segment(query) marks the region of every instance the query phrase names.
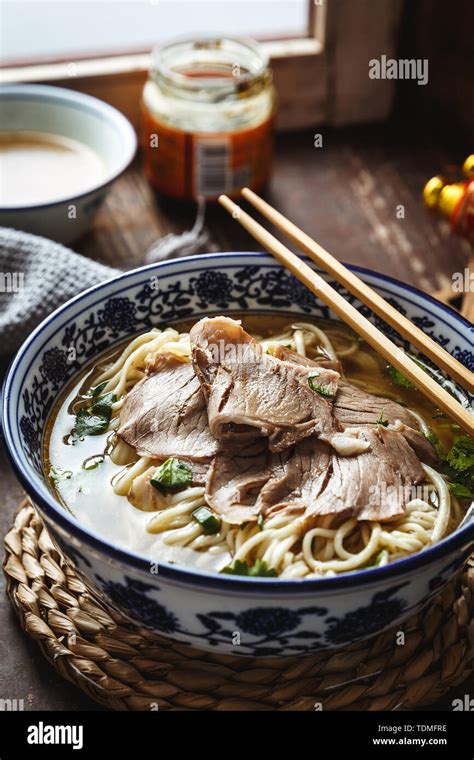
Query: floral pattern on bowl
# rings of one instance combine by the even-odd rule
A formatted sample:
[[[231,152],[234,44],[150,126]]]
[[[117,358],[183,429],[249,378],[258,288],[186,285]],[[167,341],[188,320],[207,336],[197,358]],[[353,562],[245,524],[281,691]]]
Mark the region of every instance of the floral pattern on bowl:
[[[48,317],[23,345],[10,370],[4,387],[3,424],[9,456],[18,476],[41,513],[54,539],[89,584],[136,622],[159,633],[208,650],[249,655],[302,654],[351,643],[396,625],[427,602],[457,571],[473,547],[474,527],[472,522],[439,545],[392,565],[331,578],[286,581],[218,575],[162,563],[158,575],[151,575],[149,561],[87,530],[55,501],[44,480],[41,450],[44,430],[55,399],[71,378],[102,352],[147,329],[214,313],[256,312],[332,318],[328,308],[270,257],[263,254],[218,254],[171,261],[127,273],[81,294]],[[358,270],[361,277],[467,366],[474,370],[473,329],[456,313],[413,288],[373,272]],[[395,331],[384,324],[339,285],[335,287],[380,329],[409,348]]]

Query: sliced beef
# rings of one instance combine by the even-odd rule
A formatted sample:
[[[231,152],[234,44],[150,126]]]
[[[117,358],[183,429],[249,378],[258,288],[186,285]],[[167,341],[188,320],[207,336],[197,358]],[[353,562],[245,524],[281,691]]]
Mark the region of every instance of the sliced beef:
[[[377,425],[381,418],[384,424],[402,435],[421,460],[429,464],[434,464],[439,460],[436,451],[432,444],[418,429],[417,421],[410,411],[396,402],[386,398],[374,396],[341,380],[334,403],[334,413],[339,423],[344,430],[362,428],[368,425]]]
[[[251,447],[228,444],[222,447],[211,466],[206,491],[206,500],[228,523],[235,524],[256,520],[259,514],[264,515],[291,506],[292,511],[304,512],[307,507],[318,495],[322,488],[330,462],[330,446],[313,437],[304,440],[290,450],[276,453],[269,450],[267,441],[261,439]]]
[[[269,516],[281,511],[297,513],[309,518],[316,516],[342,513],[360,520],[383,521],[405,514],[406,503],[414,496],[412,488],[424,480],[424,472],[414,451],[400,433],[380,427],[375,428],[368,427],[357,432],[369,445],[368,451],[356,456],[338,456],[326,442],[313,437],[298,443],[293,449],[278,454],[265,449],[265,442],[260,442],[250,453],[247,447],[222,449],[214,460],[207,483],[206,496],[208,503],[229,523],[236,524],[257,519],[257,515]]]
[[[190,334],[193,364],[207,400],[207,409],[211,433],[218,439],[248,436],[253,428],[254,433],[268,438],[271,451],[280,451],[313,434],[330,434],[337,429],[333,420],[331,399],[337,390],[339,373],[319,367],[314,383],[320,386],[322,395],[309,387],[307,367],[280,360],[263,352],[261,346],[243,330],[239,323],[229,318],[219,317],[201,320],[193,327]]]
[[[134,482],[128,498],[141,510],[163,509],[163,497],[149,483],[158,463],[172,456],[192,463],[194,484],[205,484],[207,501],[229,524],[240,524],[284,510],[307,517],[343,513],[361,520],[386,520],[404,513],[407,500],[413,496],[409,489],[425,480],[420,462],[437,460],[431,443],[418,431],[416,420],[404,407],[388,399],[376,397],[340,380],[338,373],[287,349],[276,351],[276,356],[264,354],[260,345],[234,320],[223,317],[202,320],[191,330],[192,364],[169,356],[154,358],[147,376],[128,393],[122,408],[119,435],[141,455],[153,457],[156,463]],[[324,395],[309,386],[309,375]]]
[[[283,345],[278,345],[272,350],[272,355],[283,361],[288,361],[308,367],[321,367],[333,370],[342,375],[342,367],[341,362],[337,359],[333,359],[322,350],[320,350],[318,354],[311,358],[306,357]]]
[[[332,448],[326,443],[313,437],[305,440],[297,444],[289,456],[273,468],[272,475],[260,492],[258,502],[259,509],[264,514],[276,512],[281,510],[304,513],[312,503],[314,503],[323,489],[329,475],[332,455]]]
[[[406,408],[394,401],[383,397],[376,396],[356,387],[345,381],[340,381],[334,403],[334,413],[343,428],[376,424],[382,417],[385,422],[392,423],[399,420],[409,427],[417,428],[417,424],[415,419]]]
[[[294,487],[285,497],[273,505],[272,511],[305,506],[304,513],[306,517],[329,514],[346,513],[360,520],[385,520],[404,514],[407,501],[413,498],[412,487],[424,480],[424,473],[417,457],[401,434],[381,427],[361,429],[357,434],[369,444],[368,450],[356,456],[339,456],[321,441],[311,442],[312,446],[301,444],[294,451],[295,463],[291,457],[284,467],[289,471],[296,465],[296,472],[301,474],[293,480]]]
[[[168,357],[158,364],[154,372],[137,383],[126,396],[121,412],[118,434],[142,456],[149,456],[162,460],[172,456],[188,459],[192,461],[208,461],[217,452],[217,442],[209,430],[205,400],[202,392],[200,383],[195,374],[191,362],[184,363],[172,358]]]
[[[279,455],[269,452],[267,440],[261,439],[250,445],[239,442],[232,442],[222,445],[211,466],[206,486],[206,500],[215,511],[222,515],[226,522],[233,524],[239,524],[256,519],[260,511],[260,506],[257,502],[261,490],[270,479],[274,468],[279,465]]]
[[[376,396],[360,389],[343,380],[339,380],[337,392],[334,401],[334,413],[343,428],[361,425],[376,424],[383,412],[383,420],[393,424],[397,420],[413,428],[417,428],[416,420],[406,408],[394,401],[383,397]],[[279,346],[274,350],[274,355],[285,361],[310,368],[320,367],[320,362],[316,359],[305,357],[283,346]]]
[[[435,448],[429,439],[418,430],[397,420],[390,428],[400,433],[411,447],[422,462],[434,466],[439,463],[439,458]]]
[[[267,442],[262,440],[250,447],[223,446],[217,455],[212,465],[207,484],[206,493],[207,502],[229,523],[234,524],[256,520],[258,516],[288,508],[295,512],[303,513],[317,497],[323,487],[331,460],[330,446],[313,437],[296,444],[293,449],[276,453],[269,450]]]
[[[371,394],[358,388],[343,380],[339,380],[338,388],[333,405],[333,413],[341,430],[351,433],[359,428],[377,424],[381,418],[385,424],[401,433],[422,461],[431,464],[436,464],[439,458],[433,445],[418,429],[418,425],[416,420],[409,410],[393,400]],[[278,357],[292,363],[310,368],[319,366],[318,361],[301,355],[283,346],[278,346],[273,353]],[[349,450],[348,442],[342,442],[341,433],[334,436],[324,436],[334,447],[339,453],[343,453],[343,448]],[[359,453],[355,447],[352,453]]]
[[[404,514],[407,501],[413,498],[412,487],[424,481],[424,472],[417,456],[401,434],[380,427],[361,429],[359,434],[370,443],[370,450],[355,457],[339,457],[333,454],[331,464],[331,475],[324,490],[313,504],[309,505],[305,515],[316,515],[333,514],[346,511],[360,520],[378,520],[383,521]]]

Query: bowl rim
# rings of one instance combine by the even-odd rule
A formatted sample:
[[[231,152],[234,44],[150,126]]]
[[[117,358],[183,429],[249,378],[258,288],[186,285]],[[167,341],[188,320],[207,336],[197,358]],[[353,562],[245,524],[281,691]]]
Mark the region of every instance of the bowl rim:
[[[67,195],[57,200],[41,203],[35,203],[20,205],[12,205],[0,204],[0,213],[23,212],[46,209],[72,202],[81,200],[105,188],[118,178],[128,167],[134,158],[138,144],[136,132],[128,119],[117,109],[96,97],[72,89],[48,85],[26,84],[4,85],[0,90],[0,103],[7,100],[18,101],[39,101],[63,104],[69,108],[75,108],[102,116],[102,121],[113,124],[122,137],[123,145],[120,158],[115,169],[106,173],[103,180],[81,193],[74,195]],[[0,130],[0,132],[10,132],[13,130]]]
[[[149,575],[151,559],[116,545],[90,531],[62,507],[48,491],[46,500],[25,471],[13,444],[9,411],[12,384],[21,365],[24,355],[46,328],[73,305],[101,290],[106,291],[110,285],[134,277],[139,273],[180,264],[204,262],[214,259],[242,258],[256,258],[281,266],[271,255],[263,252],[226,252],[195,255],[151,264],[121,273],[83,291],[57,308],[41,322],[24,342],[9,365],[3,385],[1,417],[4,448],[14,472],[23,487],[51,522],[102,555],[104,559],[111,559],[121,564],[125,570],[129,567],[144,571]],[[474,523],[469,523],[438,543],[418,553],[385,566],[369,568],[327,578],[308,578],[279,580],[220,574],[159,561],[159,574],[153,577],[162,578],[181,585],[225,591],[251,593],[262,590],[265,594],[284,596],[296,594],[307,595],[317,591],[339,591],[382,581],[389,577],[401,577],[446,555],[465,544],[472,544],[474,537]],[[446,312],[464,327],[473,330],[472,325],[456,311],[415,287],[392,277],[367,268],[346,264],[352,271],[374,277],[382,282],[391,283]],[[314,263],[304,256],[315,269]]]

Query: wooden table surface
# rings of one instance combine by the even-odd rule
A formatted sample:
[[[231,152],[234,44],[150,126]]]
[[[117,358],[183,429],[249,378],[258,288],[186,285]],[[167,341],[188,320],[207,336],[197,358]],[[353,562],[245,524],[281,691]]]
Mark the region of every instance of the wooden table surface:
[[[443,135],[442,139],[427,136],[422,128],[416,134],[405,125],[398,125],[342,130],[323,130],[323,148],[313,148],[314,133],[280,136],[276,142],[274,173],[268,194],[269,201],[342,260],[378,270],[427,290],[437,289],[448,283],[454,271],[462,271],[467,262],[469,250],[468,245],[450,236],[448,226],[425,214],[420,199],[423,184],[430,176],[462,162],[467,153],[463,146]],[[156,198],[144,180],[138,162],[114,184],[88,235],[74,247],[78,252],[122,269],[128,269],[141,264],[146,250],[157,238],[171,231],[180,233],[193,225],[195,210]],[[100,709],[76,688],[61,679],[42,657],[34,643],[24,635],[4,593],[0,593],[0,696],[25,700],[26,709],[69,710]],[[208,211],[206,223],[211,242],[206,249],[216,251],[259,250],[253,240],[220,207]],[[1,452],[0,457],[0,479],[4,505],[0,513],[0,530],[3,535],[9,527],[23,493]],[[470,679],[434,705],[434,709],[449,710],[453,698],[474,693],[474,679]]]

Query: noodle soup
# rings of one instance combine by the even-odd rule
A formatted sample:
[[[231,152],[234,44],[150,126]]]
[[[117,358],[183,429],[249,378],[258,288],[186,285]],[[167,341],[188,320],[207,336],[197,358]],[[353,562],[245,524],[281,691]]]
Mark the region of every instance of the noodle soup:
[[[277,315],[242,317],[244,331],[222,318],[235,337],[225,347],[248,345],[257,356],[264,383],[254,402],[258,407],[272,382],[281,383],[283,404],[290,388],[297,387],[301,402],[317,400],[324,412],[332,415],[339,402],[337,423],[330,435],[322,428],[318,415],[295,423],[275,424],[273,409],[263,421],[260,407],[242,421],[231,414],[214,421],[213,390],[195,352],[201,349],[189,338],[198,328],[190,322],[143,334],[102,359],[64,393],[50,420],[45,441],[45,464],[55,496],[85,526],[118,545],[149,558],[219,572],[286,578],[328,576],[386,564],[422,550],[456,529],[470,500],[442,462],[428,458],[453,449],[462,432],[343,323],[300,321]],[[167,387],[170,370],[192,374],[193,392],[174,417],[191,413],[206,427],[198,431],[194,421],[178,447],[197,435],[190,454],[168,456],[175,432],[173,415],[166,417],[178,394],[170,393],[163,417],[139,406],[151,379],[159,390]],[[401,462],[380,460],[380,476],[374,484],[372,457],[382,441],[388,452],[393,440],[423,477],[400,479]],[[393,473],[389,485],[412,489],[406,494],[386,497],[379,494],[385,472]],[[161,440],[163,455],[157,456],[142,444],[150,438]],[[202,384],[202,410],[190,410],[197,397],[195,374]],[[350,392],[358,402],[350,411],[339,399]],[[361,479],[356,495],[347,489],[352,486],[356,469]],[[243,497],[242,471],[252,474]],[[343,420],[348,413],[359,415],[357,425]],[[332,487],[338,506],[333,508],[327,495]],[[385,500],[386,509],[377,516],[378,500]],[[218,372],[230,373],[217,356]],[[310,481],[300,462],[310,462]],[[315,491],[316,462],[322,473]],[[287,445],[288,430],[298,434]],[[368,402],[362,411],[355,408],[365,398]],[[230,394],[243,383],[239,375]],[[241,391],[236,406],[244,403]],[[129,443],[136,433],[138,445]],[[249,392],[244,407],[252,402]],[[341,482],[333,485],[338,472]]]

